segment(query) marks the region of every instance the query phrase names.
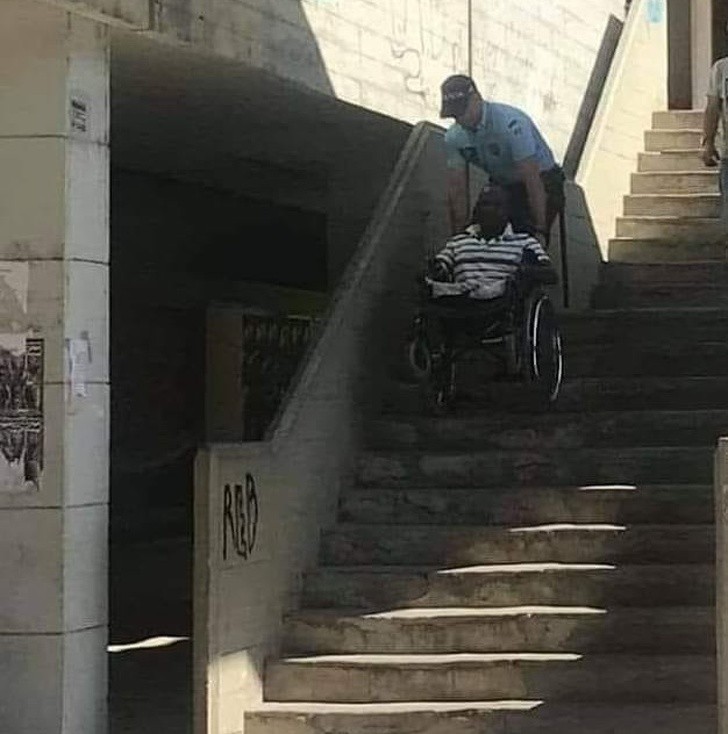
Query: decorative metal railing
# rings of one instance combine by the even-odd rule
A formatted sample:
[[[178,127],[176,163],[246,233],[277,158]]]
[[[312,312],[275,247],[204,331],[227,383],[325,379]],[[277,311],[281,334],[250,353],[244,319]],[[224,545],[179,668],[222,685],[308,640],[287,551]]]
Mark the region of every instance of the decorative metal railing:
[[[285,395],[307,347],[314,334],[318,321],[310,317],[288,316],[279,317],[245,313],[242,318],[242,361],[241,378],[243,394],[243,440],[248,441],[262,440]]]

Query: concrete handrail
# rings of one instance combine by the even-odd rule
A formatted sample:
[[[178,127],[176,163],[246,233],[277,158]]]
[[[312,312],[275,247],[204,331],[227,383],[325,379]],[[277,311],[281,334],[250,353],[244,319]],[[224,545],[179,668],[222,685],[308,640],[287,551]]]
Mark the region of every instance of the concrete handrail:
[[[339,493],[349,483],[365,413],[375,408],[388,361],[381,358],[402,336],[410,315],[405,305],[417,287],[413,275],[434,243],[444,241],[446,220],[442,190],[445,167],[441,128],[422,122],[414,128],[396,164],[372,218],[333,297],[318,334],[305,356],[265,442],[213,443],[199,450],[195,467],[194,600],[194,734],[237,732],[240,723],[225,703],[227,695],[252,705],[262,700],[261,680],[264,660],[277,651],[284,612],[296,606],[303,573],[316,562],[320,532],[335,521]]]
[[[423,120],[414,127],[402,150],[388,183],[379,199],[372,216],[344,273],[335,290],[330,303],[323,317],[321,330],[307,351],[284,399],[267,433],[267,437],[277,446],[289,433],[295,421],[301,401],[304,400],[326,354],[328,346],[336,339],[337,332],[344,324],[349,305],[355,297],[377,252],[378,245],[402,196],[404,189],[414,172],[424,148],[430,136],[441,132],[440,128]]]
[[[728,480],[728,437],[722,437],[718,441],[715,453],[714,476],[716,558],[716,622],[718,717],[718,734],[728,734],[728,678],[726,667],[728,648]]]

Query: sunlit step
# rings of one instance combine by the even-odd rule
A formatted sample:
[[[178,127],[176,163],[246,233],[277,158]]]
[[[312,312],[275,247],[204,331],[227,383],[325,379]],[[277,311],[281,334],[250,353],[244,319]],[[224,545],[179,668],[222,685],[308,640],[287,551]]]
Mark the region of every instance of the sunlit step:
[[[712,527],[704,525],[691,526],[594,524],[570,523],[513,527],[452,526],[444,525],[395,525],[340,523],[322,537],[321,561],[329,565],[471,565],[487,563],[533,563],[547,561],[577,563],[624,563],[637,564],[660,563],[711,563],[714,556],[714,535]]]
[[[491,525],[506,526],[526,523],[539,524],[565,522],[583,523],[700,524],[712,524],[714,516],[713,490],[711,485],[620,485],[605,484],[568,487],[461,487],[444,485],[437,487],[356,487],[344,492],[340,500],[339,518],[345,521],[365,523],[472,525]]]
[[[715,613],[713,607],[651,608],[610,608],[595,606],[556,606],[531,605],[510,607],[463,608],[456,607],[404,608],[376,611],[302,609],[287,618],[283,646],[287,654],[440,654],[482,652],[542,652],[655,653],[668,649],[672,654],[695,653],[712,653],[715,648]]]
[[[535,698],[553,701],[641,703],[652,702],[671,702],[712,703],[716,700],[715,660],[713,655],[584,655],[576,653],[510,653],[502,654],[401,655],[336,655],[289,658],[268,664],[264,693],[266,700],[290,701],[350,702],[493,700],[516,698]]]
[[[534,563],[491,564],[444,568],[409,566],[322,566],[306,575],[302,605],[309,608],[353,608],[373,610],[402,606],[427,608],[448,606],[471,607],[530,605],[655,606],[711,606],[715,597],[715,568],[712,564],[630,565],[595,563],[534,562]]]
[[[246,712],[246,734],[321,734],[325,732],[353,734],[390,734],[409,732],[420,734],[579,734],[613,734],[618,731],[627,734],[716,734],[716,707],[711,705],[667,704],[561,704],[552,702],[519,700],[515,701],[461,701],[449,703],[429,701],[400,703],[352,704],[330,703],[266,703]]]

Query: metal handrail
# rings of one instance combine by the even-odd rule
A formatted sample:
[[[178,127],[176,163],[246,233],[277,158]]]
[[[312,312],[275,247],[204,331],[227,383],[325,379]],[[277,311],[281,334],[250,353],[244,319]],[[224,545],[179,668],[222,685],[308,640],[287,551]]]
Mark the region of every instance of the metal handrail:
[[[563,308],[569,308],[569,298],[570,300],[569,285],[568,256],[567,247],[567,235],[565,207],[560,210],[558,215],[559,225],[559,240],[560,250],[563,303]]]

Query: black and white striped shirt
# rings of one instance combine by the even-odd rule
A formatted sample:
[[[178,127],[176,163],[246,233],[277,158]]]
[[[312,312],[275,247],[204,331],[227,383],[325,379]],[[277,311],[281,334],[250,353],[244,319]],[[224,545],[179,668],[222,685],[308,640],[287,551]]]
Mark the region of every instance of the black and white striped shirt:
[[[501,296],[505,293],[507,281],[514,276],[521,265],[550,265],[550,260],[538,240],[527,234],[507,234],[488,240],[469,234],[460,234],[450,239],[447,244],[436,256],[436,262],[444,266],[450,277],[450,282],[430,281],[433,297],[466,295],[472,298],[486,300]]]

